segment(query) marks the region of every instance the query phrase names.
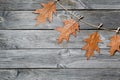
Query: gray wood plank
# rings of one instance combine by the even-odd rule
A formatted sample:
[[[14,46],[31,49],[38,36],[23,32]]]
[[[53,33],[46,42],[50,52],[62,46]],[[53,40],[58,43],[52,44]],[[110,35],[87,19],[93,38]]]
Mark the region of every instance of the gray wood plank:
[[[118,0],[61,0],[60,3],[66,7],[66,8],[71,9],[120,9],[120,1]],[[50,1],[55,1],[53,0],[28,0],[30,1],[24,0],[0,0],[0,10],[5,10],[3,9],[10,10],[32,10],[40,7],[39,3],[46,3]],[[62,9],[58,6],[57,4],[57,9]]]
[[[33,11],[0,11],[0,29],[53,29],[57,27],[58,26],[62,26],[63,22],[62,24],[62,20],[69,19],[70,19],[71,15],[70,15],[66,13],[64,12],[66,11],[58,11],[56,17],[54,14],[53,21],[54,22],[50,23],[48,22],[44,24],[40,24],[39,26],[35,26],[36,21],[35,20],[35,19],[37,15],[33,13],[31,12]],[[76,11],[76,13],[80,15],[86,17],[82,20],[84,20],[93,24],[97,25],[101,23],[105,24],[104,25],[103,27],[104,27],[112,29],[117,29],[115,28],[119,27],[120,23],[119,24],[120,15],[120,11],[98,11],[94,10],[92,11]],[[94,29],[85,24],[81,23],[80,24],[80,29]]]
[[[57,39],[59,35],[59,32],[52,30],[0,30],[0,49],[14,49],[29,48],[80,48],[84,46],[85,44],[86,43],[82,40],[88,37],[88,35],[96,31],[94,30],[81,30],[81,32],[79,33],[77,33],[77,37],[71,36],[69,42],[63,41],[63,43],[59,45],[57,43]],[[107,45],[109,43],[109,39],[112,35],[116,34],[112,32],[100,31],[99,30],[100,37],[101,35],[101,40],[103,40],[103,42],[101,43],[99,43],[99,47],[102,48],[108,48]]]
[[[61,70],[57,69],[51,69],[53,70],[49,69],[45,70],[46,69],[26,69],[22,70],[16,69],[18,70],[0,70],[0,75],[1,73],[0,78],[2,80],[119,80],[120,78],[120,69],[59,69]]]
[[[117,52],[115,55],[116,56],[110,57],[109,54],[108,49],[104,50],[105,49],[101,49],[101,53],[99,54],[95,52],[95,56],[90,58],[90,60],[86,60],[85,53],[86,52],[80,49],[30,49],[32,50],[28,49],[24,50],[20,49],[22,50],[1,50],[0,53],[0,68],[31,68],[46,68],[44,69],[51,68],[51,69],[55,68],[59,69],[64,68],[66,69],[71,68],[120,68],[120,53]]]

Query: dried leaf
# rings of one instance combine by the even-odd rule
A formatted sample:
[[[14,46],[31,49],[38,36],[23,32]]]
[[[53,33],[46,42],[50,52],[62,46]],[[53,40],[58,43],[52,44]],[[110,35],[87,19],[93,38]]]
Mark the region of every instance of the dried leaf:
[[[94,56],[94,51],[98,51],[96,52],[100,53],[100,48],[99,50],[98,43],[103,41],[98,38],[100,37],[98,33],[99,32],[95,32],[91,34],[90,34],[89,38],[83,40],[87,43],[82,49],[82,50],[86,50],[86,54],[85,55],[87,58],[88,59],[92,56]]]
[[[110,56],[113,56],[117,50],[118,51],[120,52],[120,35],[115,35],[110,38],[110,43],[107,45],[110,46]]]
[[[56,12],[56,7],[55,2],[50,2],[47,4],[42,4],[44,3],[40,4],[44,7],[41,9],[35,9],[37,10],[33,12],[39,15],[37,16],[36,21],[37,19],[36,25],[39,25],[41,23],[45,23],[47,18],[48,18],[48,19],[51,23],[53,14],[54,13]]]
[[[68,20],[65,20],[63,21],[64,25],[63,27],[59,27],[55,29],[60,32],[60,34],[58,38],[58,44],[62,42],[64,39],[68,42],[69,40],[69,38],[71,34],[76,37],[76,31],[79,31],[79,24],[75,21],[72,19]]]

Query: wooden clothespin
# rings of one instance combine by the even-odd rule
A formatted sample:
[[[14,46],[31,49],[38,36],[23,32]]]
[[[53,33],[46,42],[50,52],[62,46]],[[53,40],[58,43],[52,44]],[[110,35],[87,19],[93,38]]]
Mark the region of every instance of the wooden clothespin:
[[[118,27],[116,31],[116,33],[117,35],[120,31],[120,27]]]
[[[103,25],[103,23],[101,23],[98,25],[98,29],[100,29]]]

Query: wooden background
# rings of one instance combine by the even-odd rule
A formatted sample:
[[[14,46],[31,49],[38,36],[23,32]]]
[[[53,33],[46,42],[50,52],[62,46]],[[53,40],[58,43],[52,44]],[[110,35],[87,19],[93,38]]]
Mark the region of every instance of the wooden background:
[[[56,40],[59,34],[58,32],[54,30],[55,27],[64,25],[62,23],[63,18],[64,19],[68,19],[70,16],[62,9],[58,6],[57,7],[57,15],[54,15],[54,21],[51,23],[42,24],[38,26],[35,26],[35,19],[37,15],[33,14],[32,12],[36,9],[42,7],[38,4],[40,3],[46,3],[54,0],[0,0],[0,80],[120,80],[120,53],[117,52],[115,56],[111,57],[109,55],[109,47],[105,47],[109,42],[109,38],[116,33],[111,32],[107,32],[100,30],[99,32],[100,36],[103,41],[104,42],[98,45],[101,49],[101,54],[95,53],[95,57],[92,57],[88,62],[84,56],[85,52],[80,49],[86,44],[83,41],[84,38],[88,37],[88,33],[89,34],[95,31],[94,29],[84,24],[80,23],[81,27],[81,32],[76,34],[78,35],[75,39],[72,35],[68,44],[64,42],[60,45],[57,44]],[[88,22],[93,23],[97,25],[100,23],[103,23],[105,27],[111,29],[115,29],[120,26],[120,0],[61,0],[60,3],[62,4],[71,11],[74,11],[80,15],[85,16],[84,20]]]

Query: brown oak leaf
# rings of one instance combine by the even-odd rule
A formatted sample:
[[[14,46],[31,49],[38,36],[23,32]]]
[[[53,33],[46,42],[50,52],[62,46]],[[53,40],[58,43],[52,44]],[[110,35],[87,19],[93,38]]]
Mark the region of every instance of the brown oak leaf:
[[[37,9],[33,12],[39,15],[37,16],[36,21],[37,19],[36,24],[37,25],[39,25],[41,23],[45,23],[47,18],[48,18],[48,19],[51,23],[53,14],[54,13],[56,12],[56,7],[55,2],[50,2],[47,4],[42,4],[44,3],[40,4],[44,7],[41,9]]]
[[[110,46],[110,56],[113,56],[117,50],[118,51],[120,52],[120,35],[115,35],[110,38],[110,43],[107,45]]]
[[[96,52],[100,53],[100,48],[98,47],[98,43],[103,41],[99,39],[100,35],[99,36],[98,32],[95,32],[91,34],[90,33],[89,38],[83,40],[87,43],[82,49],[82,50],[86,50],[86,54],[84,55],[87,57],[87,61],[91,56],[94,56],[94,51],[98,51]]]
[[[65,39],[68,43],[69,39],[69,38],[71,34],[76,37],[76,31],[80,32],[79,31],[79,24],[75,21],[72,19],[68,19],[70,20],[65,20],[63,21],[64,25],[63,27],[57,27],[56,30],[60,32],[60,34],[57,40],[58,44],[59,44]]]

